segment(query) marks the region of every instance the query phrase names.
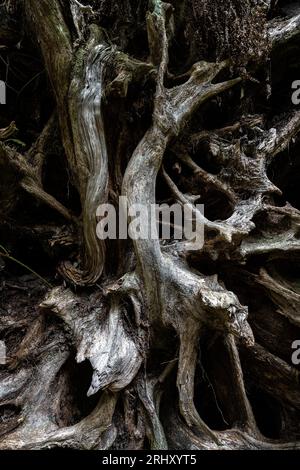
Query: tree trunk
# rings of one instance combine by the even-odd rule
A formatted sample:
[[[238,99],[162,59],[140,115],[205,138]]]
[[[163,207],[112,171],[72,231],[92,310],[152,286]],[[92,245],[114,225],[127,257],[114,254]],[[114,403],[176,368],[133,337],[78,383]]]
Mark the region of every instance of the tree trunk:
[[[6,348],[6,359],[0,367],[0,449],[43,449],[48,448],[107,449],[284,449],[300,447],[300,410],[299,367],[292,359],[294,341],[300,340],[299,240],[300,204],[298,193],[300,111],[293,104],[291,83],[300,78],[300,9],[296,2],[251,0],[151,0],[67,0],[7,0],[0,7],[0,77],[7,82],[7,104],[0,107],[0,269],[0,339]],[[118,208],[119,196],[126,198],[130,208],[135,204],[179,203],[204,225],[204,245],[196,250],[185,240],[151,238],[102,241],[97,235],[97,207],[109,203]],[[145,223],[156,227],[155,213]],[[199,212],[196,203],[204,204],[204,216]]]

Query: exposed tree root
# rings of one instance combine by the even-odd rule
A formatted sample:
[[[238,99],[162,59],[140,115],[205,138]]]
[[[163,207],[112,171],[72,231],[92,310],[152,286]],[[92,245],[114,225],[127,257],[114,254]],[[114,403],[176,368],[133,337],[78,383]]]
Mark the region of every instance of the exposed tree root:
[[[299,37],[299,13],[293,8],[286,18],[266,20],[268,2],[245,1],[243,5],[232,0],[229,17],[223,18],[225,2],[176,2],[151,1],[141,24],[140,19],[146,5],[137,0],[133,9],[126,0],[109,9],[106,2],[83,4],[73,0],[67,6],[58,0],[28,0],[17,8],[25,11],[32,39],[39,46],[55,101],[53,114],[25,153],[9,140],[16,130],[14,122],[0,129],[0,168],[7,168],[0,179],[7,188],[1,209],[2,218],[16,217],[21,189],[32,196],[38,207],[47,205],[67,225],[34,223],[29,231],[46,244],[59,264],[57,281],[63,284],[47,292],[31,279],[3,283],[0,334],[8,343],[7,364],[0,368],[0,408],[9,415],[8,423],[0,421],[0,449],[37,449],[58,448],[91,449],[127,448],[178,449],[299,449],[300,430],[288,425],[280,430],[278,439],[266,435],[260,425],[250,387],[269,395],[281,405],[280,417],[290,423],[293,411],[300,409],[299,370],[288,362],[277,344],[269,351],[266,344],[256,340],[250,287],[265,295],[280,323],[299,328],[299,288],[269,263],[299,257],[300,212],[289,203],[276,204],[285,194],[275,183],[269,167],[289,151],[292,142],[299,145],[300,111],[290,111],[270,118],[254,103],[257,90],[262,91],[261,72],[271,44],[274,55],[285,44],[295,44]],[[141,204],[148,209],[160,199],[187,205],[193,218],[204,225],[204,245],[198,248],[188,240],[162,242],[159,237],[106,243],[96,237],[98,205],[117,201],[120,195],[126,196],[128,205]],[[69,171],[68,180],[79,198],[76,215],[72,208],[45,190],[46,154],[58,119],[61,143]],[[72,381],[71,367],[87,369],[88,380],[82,379],[87,409],[74,411],[77,391]],[[197,200],[209,208],[213,201],[216,193],[230,208],[222,218],[212,212],[202,215],[196,206]],[[7,47],[17,36],[11,17],[12,4],[6,11],[6,28],[0,23],[0,43]],[[210,41],[197,51],[200,29],[191,31],[195,21],[199,27],[215,25]],[[219,428],[204,410],[209,394],[223,421]],[[193,6],[193,16],[187,28],[183,15]],[[152,211],[145,224],[156,228],[156,218]],[[213,348],[223,355],[220,367],[216,356],[212,361]],[[177,40],[184,41],[184,51],[179,53]],[[126,21],[120,17],[121,8],[129,13]],[[128,37],[128,24],[138,23]],[[259,32],[252,20],[260,18]],[[208,393],[205,385],[212,375]],[[212,49],[214,57],[204,57]],[[242,273],[234,285],[236,273]]]

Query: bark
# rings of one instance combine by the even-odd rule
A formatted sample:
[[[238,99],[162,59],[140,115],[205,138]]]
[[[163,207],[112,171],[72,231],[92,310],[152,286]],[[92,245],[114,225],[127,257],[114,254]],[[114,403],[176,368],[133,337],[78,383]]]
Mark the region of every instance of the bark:
[[[0,22],[1,72],[5,71],[9,88],[8,101],[0,120],[0,249],[1,301],[0,338],[7,346],[7,362],[0,367],[0,449],[37,449],[54,448],[101,449],[290,449],[299,447],[299,367],[291,363],[292,345],[299,335],[299,202],[297,188],[300,111],[292,106],[289,87],[299,63],[274,76],[285,50],[291,57],[300,45],[299,7],[291,2],[239,1],[106,1],[15,0],[3,2]],[[96,235],[98,205],[117,202],[121,195],[126,197],[129,205],[171,201],[188,206],[194,218],[204,223],[204,247],[195,251],[187,241],[151,239],[102,241]],[[196,207],[197,200],[204,204],[204,216]],[[147,224],[156,226],[153,212]]]

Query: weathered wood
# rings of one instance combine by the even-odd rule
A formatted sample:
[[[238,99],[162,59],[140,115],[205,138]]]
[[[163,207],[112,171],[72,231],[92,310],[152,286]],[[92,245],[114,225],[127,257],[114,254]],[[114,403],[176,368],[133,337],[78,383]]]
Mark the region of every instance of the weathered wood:
[[[24,151],[9,107],[0,130],[0,200],[1,204],[0,239],[0,335],[7,340],[7,363],[0,367],[1,449],[39,449],[67,447],[77,449],[144,448],[150,443],[152,449],[299,449],[300,427],[292,423],[292,414],[300,409],[299,372],[297,365],[288,362],[291,344],[278,345],[280,341],[291,341],[300,333],[298,273],[300,216],[297,198],[293,208],[276,178],[277,165],[297,159],[299,148],[300,113],[284,102],[284,114],[277,116],[279,107],[270,100],[270,69],[267,58],[277,61],[277,51],[287,44],[290,51],[299,44],[299,6],[277,11],[270,2],[198,0],[180,2],[140,1],[62,2],[58,0],[31,0],[1,4],[0,44],[8,55],[2,67],[16,77],[9,58],[18,50],[41,56],[47,77],[46,96],[53,106],[37,116],[29,105],[28,115],[39,124],[31,126],[17,115]],[[166,201],[188,206],[193,217],[204,225],[204,245],[197,249],[186,240],[143,239],[105,242],[97,238],[97,209],[100,204],[117,201],[120,194],[126,197],[129,205],[142,204],[146,208],[157,202]],[[263,426],[264,412],[255,408],[255,393],[263,393],[277,403],[278,421],[285,422],[275,439],[267,435]],[[35,279],[34,269],[28,277],[8,271],[13,260],[26,270],[26,264],[14,257],[14,248],[37,242],[31,249],[33,263],[43,254],[39,267],[48,279]],[[289,260],[295,263],[289,276],[275,264]],[[144,223],[156,227],[154,212]],[[206,206],[204,215],[195,207],[198,200]],[[27,93],[30,84],[24,83],[18,98]],[[16,24],[26,14],[26,22],[16,29]],[[278,15],[267,23],[267,14]]]

